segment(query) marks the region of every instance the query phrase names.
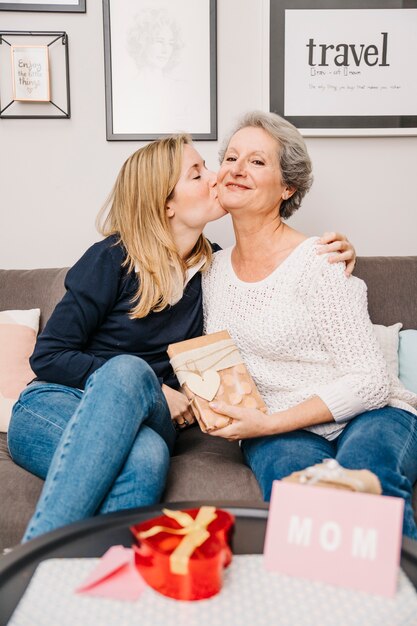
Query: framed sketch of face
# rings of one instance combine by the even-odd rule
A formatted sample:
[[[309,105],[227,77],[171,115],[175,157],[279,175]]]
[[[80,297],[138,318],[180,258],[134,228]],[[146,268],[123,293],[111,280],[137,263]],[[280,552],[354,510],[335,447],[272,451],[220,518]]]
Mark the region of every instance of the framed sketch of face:
[[[0,11],[20,11],[43,12],[86,12],[86,0],[52,0],[40,2],[37,0],[16,0],[12,2],[4,0],[0,0]]]
[[[123,4],[117,0],[103,0],[104,13],[107,140],[151,140],[166,134],[187,131],[196,139],[216,140],[217,136],[216,55],[216,0],[201,0],[194,2],[187,0],[123,0]]]

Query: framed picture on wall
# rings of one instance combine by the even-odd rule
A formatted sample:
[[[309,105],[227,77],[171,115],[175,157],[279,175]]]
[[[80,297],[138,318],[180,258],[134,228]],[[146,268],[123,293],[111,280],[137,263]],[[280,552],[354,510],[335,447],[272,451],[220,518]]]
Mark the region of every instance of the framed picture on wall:
[[[28,118],[70,118],[70,99],[68,49],[68,37],[66,32],[20,31],[0,31],[0,118],[5,119]]]
[[[178,132],[189,132],[194,139],[217,140],[216,0],[154,0],[103,0],[106,98],[106,124],[108,140],[152,140],[161,136]]]
[[[12,80],[13,86],[13,101],[50,102],[49,50],[48,45],[17,45],[11,45]]]
[[[319,0],[313,3],[306,0],[270,0],[270,109],[287,118],[306,136],[381,135],[417,135],[417,85],[415,63],[417,56],[417,0]]]
[[[12,2],[4,0],[0,0],[0,10],[7,11],[28,11],[37,12],[41,11],[46,12],[86,12],[86,0],[52,0],[41,2],[37,0],[16,0]]]

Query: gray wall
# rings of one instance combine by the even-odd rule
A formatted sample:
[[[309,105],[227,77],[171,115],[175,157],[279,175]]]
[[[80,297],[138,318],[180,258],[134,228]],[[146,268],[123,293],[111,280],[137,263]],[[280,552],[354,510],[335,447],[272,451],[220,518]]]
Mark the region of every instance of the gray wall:
[[[106,142],[102,10],[101,0],[87,0],[87,14],[0,12],[0,28],[4,30],[66,30],[69,36],[72,117],[68,120],[0,120],[0,268],[52,267],[73,264],[88,246],[99,238],[94,226],[94,219],[105,199],[124,159],[140,146],[140,142]],[[415,176],[417,160],[417,137],[380,137],[376,138],[307,138],[315,170],[315,184],[299,213],[289,222],[310,235],[336,229],[348,234],[361,255],[398,255],[417,254],[417,225],[415,191]],[[219,137],[223,137],[241,112],[255,108],[268,109],[268,0],[218,0],[218,101]],[[226,220],[209,226],[206,233],[223,246],[231,244],[233,237],[230,221]],[[212,169],[217,167],[218,142],[198,142],[197,146]]]

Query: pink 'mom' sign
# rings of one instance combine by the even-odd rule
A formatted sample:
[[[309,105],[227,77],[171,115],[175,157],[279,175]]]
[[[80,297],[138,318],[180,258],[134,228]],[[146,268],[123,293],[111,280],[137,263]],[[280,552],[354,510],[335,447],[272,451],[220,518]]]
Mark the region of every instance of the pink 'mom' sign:
[[[264,548],[265,565],[268,570],[387,596],[393,596],[396,591],[400,559],[404,502],[399,498],[344,491],[275,481],[273,487]]]

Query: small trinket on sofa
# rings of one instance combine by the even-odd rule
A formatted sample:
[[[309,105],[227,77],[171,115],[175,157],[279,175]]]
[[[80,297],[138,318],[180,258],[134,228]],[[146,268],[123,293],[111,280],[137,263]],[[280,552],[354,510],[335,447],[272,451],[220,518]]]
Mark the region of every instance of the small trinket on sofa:
[[[382,493],[380,482],[377,476],[367,469],[353,470],[344,468],[334,459],[325,459],[322,463],[308,467],[301,471],[295,472],[282,479],[287,482],[294,482],[311,486],[328,487],[378,495]]]

